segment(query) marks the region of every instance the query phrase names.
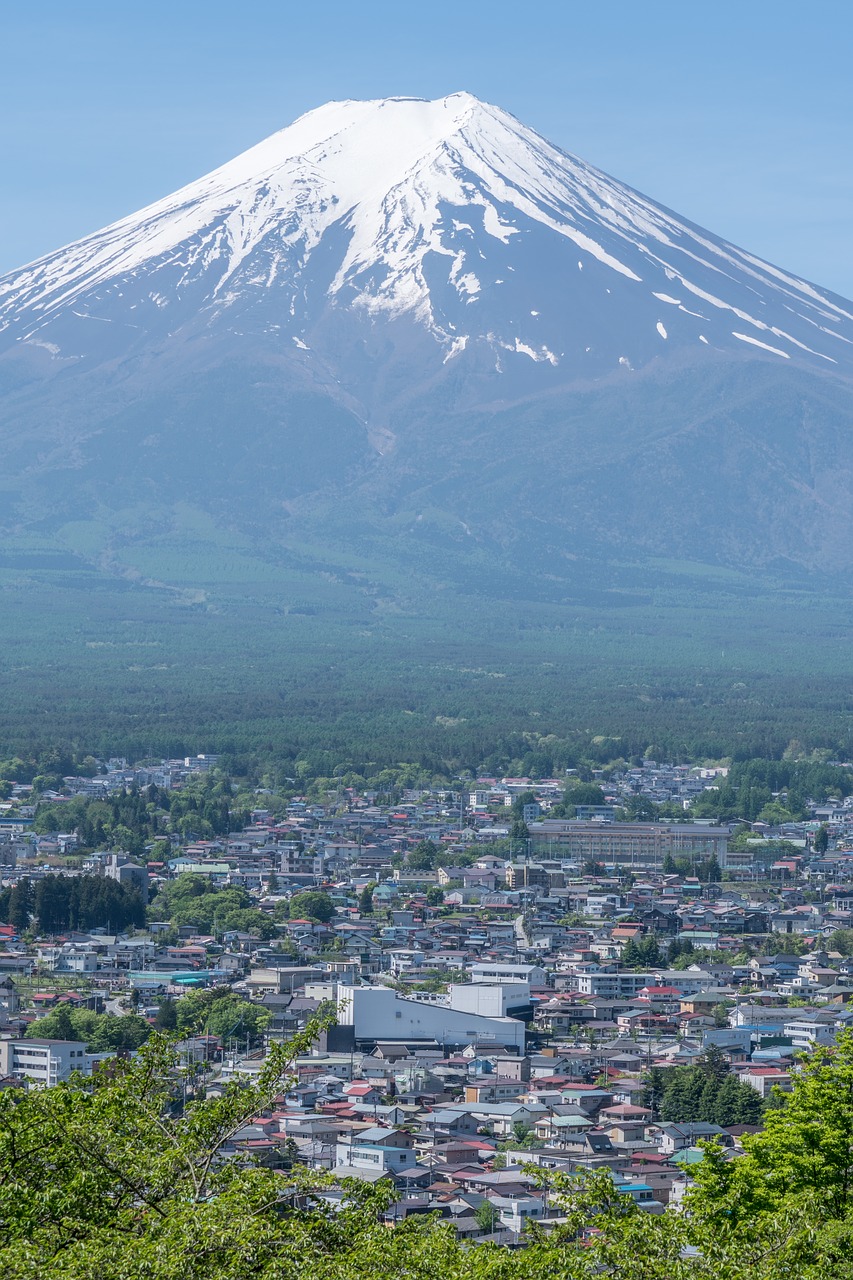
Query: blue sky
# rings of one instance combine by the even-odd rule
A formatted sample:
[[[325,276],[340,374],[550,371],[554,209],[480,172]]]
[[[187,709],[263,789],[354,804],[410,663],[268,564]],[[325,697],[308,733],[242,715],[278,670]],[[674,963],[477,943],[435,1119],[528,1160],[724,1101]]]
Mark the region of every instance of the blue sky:
[[[495,0],[436,0],[420,5],[374,0],[277,1],[121,0],[7,0],[0,21],[3,73],[0,79],[0,271],[5,271],[138,208],[200,175],[327,99],[407,94],[434,98],[463,88],[499,104],[554,141],[711,230],[828,288],[853,298],[853,167],[851,163],[853,7],[849,0],[822,0],[811,6],[789,0],[632,0],[522,4]]]

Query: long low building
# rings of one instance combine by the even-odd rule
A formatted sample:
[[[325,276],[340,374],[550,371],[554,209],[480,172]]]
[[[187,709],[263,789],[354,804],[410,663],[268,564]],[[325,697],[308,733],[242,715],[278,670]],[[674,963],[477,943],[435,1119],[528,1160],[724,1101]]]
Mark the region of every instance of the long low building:
[[[532,850],[536,856],[564,857],[579,861],[593,860],[601,863],[660,868],[666,856],[685,857],[698,861],[714,856],[722,869],[727,866],[729,828],[695,823],[606,822],[571,819],[546,819],[529,825]]]
[[[448,1048],[472,1045],[496,1045],[523,1054],[525,1046],[525,1024],[511,1017],[488,1016],[402,996],[390,988],[363,986],[341,986],[338,990],[339,1027],[353,1027],[353,1038],[357,1045],[388,1041],[412,1043],[431,1042]]]
[[[53,1086],[69,1079],[73,1072],[91,1076],[94,1065],[113,1057],[112,1053],[88,1053],[85,1042],[54,1039],[0,1039],[0,1077],[9,1076],[20,1077],[42,1087]]]

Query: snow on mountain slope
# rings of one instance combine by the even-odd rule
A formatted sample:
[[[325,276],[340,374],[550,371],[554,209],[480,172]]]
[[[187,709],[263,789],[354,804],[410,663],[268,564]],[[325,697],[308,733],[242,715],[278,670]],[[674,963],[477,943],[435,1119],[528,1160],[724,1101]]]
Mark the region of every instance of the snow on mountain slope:
[[[208,175],[135,214],[0,279],[0,351],[21,343],[43,347],[56,359],[108,360],[154,337],[222,330],[260,335],[266,343],[306,353],[323,344],[323,316],[342,312],[365,323],[410,318],[431,335],[443,363],[483,350],[498,373],[522,364],[555,376],[595,375],[638,366],[686,347],[797,360],[828,370],[853,373],[853,306],[711,235],[544,140],[502,110],[462,92],[433,102],[410,98],[332,103],[320,107]]]

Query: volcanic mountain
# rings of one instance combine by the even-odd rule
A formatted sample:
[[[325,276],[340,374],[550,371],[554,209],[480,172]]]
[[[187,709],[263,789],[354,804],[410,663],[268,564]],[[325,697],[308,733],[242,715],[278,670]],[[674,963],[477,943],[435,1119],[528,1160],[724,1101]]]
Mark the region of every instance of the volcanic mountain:
[[[172,196],[0,279],[0,424],[7,528],[40,525],[108,569],[122,565],[120,547],[158,535],[188,504],[217,527],[237,528],[272,560],[306,535],[336,553],[368,548],[374,557],[405,568],[407,542],[441,559],[442,573],[461,582],[473,563],[553,579],[568,565],[662,556],[755,570],[781,564],[806,573],[853,570],[849,518],[853,496],[853,304],[740,250],[546,141],[504,111],[461,92],[436,101],[403,98],[328,103]]]

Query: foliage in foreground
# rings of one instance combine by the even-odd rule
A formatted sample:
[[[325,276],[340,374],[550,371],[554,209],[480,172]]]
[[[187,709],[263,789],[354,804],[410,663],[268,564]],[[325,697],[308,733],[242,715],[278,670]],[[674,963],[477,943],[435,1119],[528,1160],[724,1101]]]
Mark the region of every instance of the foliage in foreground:
[[[820,1050],[809,1058],[786,1105],[768,1112],[765,1131],[746,1141],[747,1155],[729,1162],[717,1147],[708,1149],[684,1212],[650,1216],[626,1203],[603,1173],[581,1180],[551,1174],[550,1195],[563,1208],[564,1218],[549,1234],[534,1226],[526,1248],[512,1252],[487,1243],[474,1247],[457,1243],[449,1226],[413,1217],[390,1229],[381,1218],[391,1199],[389,1188],[348,1184],[342,1208],[325,1199],[321,1174],[251,1167],[227,1151],[244,1123],[270,1105],[288,1078],[291,1063],[320,1029],[317,1023],[286,1046],[274,1047],[258,1084],[231,1087],[224,1096],[191,1101],[183,1113],[173,1114],[179,1085],[172,1048],[158,1036],[145,1045],[135,1061],[119,1063],[93,1081],[76,1081],[50,1090],[0,1093],[0,1268],[9,1280],[285,1280],[398,1280],[539,1280],[591,1280],[602,1275],[627,1280],[847,1280],[853,1275],[853,1036],[843,1038],[835,1054]]]

